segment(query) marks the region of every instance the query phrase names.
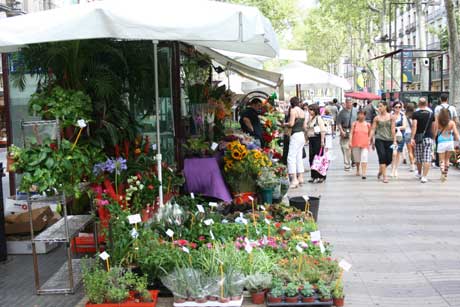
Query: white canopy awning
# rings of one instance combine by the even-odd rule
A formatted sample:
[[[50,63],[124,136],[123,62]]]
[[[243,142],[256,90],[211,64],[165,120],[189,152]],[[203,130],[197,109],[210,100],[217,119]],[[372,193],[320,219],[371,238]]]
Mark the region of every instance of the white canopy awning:
[[[278,54],[278,43],[270,22],[256,8],[213,1],[200,0],[105,0],[34,13],[0,20],[0,52],[10,52],[29,44],[84,39],[107,38],[137,40],[171,40],[187,42],[193,45],[197,45],[229,51],[273,57]]]
[[[347,80],[338,76],[329,73],[314,67],[304,64],[300,62],[294,62],[274,70],[282,74],[284,79],[284,86],[287,88],[299,84],[305,87],[314,88],[341,88],[345,90],[351,89],[351,86]]]
[[[215,61],[222,65],[227,69],[235,72],[245,78],[252,80],[270,87],[274,88],[278,87],[281,83],[282,75],[278,73],[268,71],[259,69],[249,66],[231,58],[224,55],[216,51],[209,48],[204,47],[196,46],[196,49],[200,52],[208,55]]]

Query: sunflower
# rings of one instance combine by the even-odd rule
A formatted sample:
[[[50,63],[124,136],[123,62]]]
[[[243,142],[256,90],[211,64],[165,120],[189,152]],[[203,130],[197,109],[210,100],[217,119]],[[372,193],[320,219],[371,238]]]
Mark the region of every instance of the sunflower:
[[[235,160],[241,160],[242,158],[242,154],[237,150],[233,150],[231,154],[232,158]]]
[[[233,165],[233,161],[230,160],[226,162],[224,168],[225,171],[228,171],[232,169]]]
[[[262,155],[259,151],[255,150],[254,153],[254,158],[257,159],[257,160],[262,158]]]

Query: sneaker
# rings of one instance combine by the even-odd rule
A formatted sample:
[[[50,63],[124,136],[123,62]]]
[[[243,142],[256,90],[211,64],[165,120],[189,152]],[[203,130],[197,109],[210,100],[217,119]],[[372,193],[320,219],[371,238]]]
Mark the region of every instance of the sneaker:
[[[421,183],[427,183],[428,181],[429,180],[425,177],[421,177]]]
[[[417,179],[421,179],[422,178],[421,174],[417,173],[416,172],[415,176]]]
[[[349,166],[348,168],[345,168],[343,169],[347,172],[351,171],[350,170]]]
[[[416,168],[414,164],[412,164],[410,168],[410,172],[414,172]]]

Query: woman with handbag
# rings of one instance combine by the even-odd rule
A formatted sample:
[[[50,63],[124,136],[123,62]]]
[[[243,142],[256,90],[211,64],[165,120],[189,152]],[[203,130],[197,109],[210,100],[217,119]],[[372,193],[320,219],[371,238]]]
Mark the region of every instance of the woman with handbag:
[[[305,116],[304,112],[300,107],[300,100],[296,97],[292,97],[290,100],[291,107],[289,113],[289,121],[283,125],[292,129],[289,141],[289,146],[287,158],[288,170],[290,181],[290,187],[295,188],[304,183],[303,172],[304,174],[303,155],[303,150],[305,143],[304,130],[305,132]]]
[[[440,168],[441,172],[441,181],[446,181],[447,179],[448,168],[450,163],[450,157],[452,152],[454,152],[454,140],[459,141],[459,134],[455,123],[452,119],[451,121],[449,111],[447,108],[443,108],[439,113],[437,120],[437,133],[438,143],[436,151],[439,155]]]
[[[395,128],[395,122],[391,115],[388,112],[388,106],[386,102],[382,101],[378,105],[379,114],[374,118],[372,128],[370,140],[372,140],[372,148],[377,151],[379,163],[379,172],[377,178],[380,180],[383,176],[383,183],[388,183],[388,179],[386,173],[387,168],[392,162],[393,148],[397,147]]]
[[[312,167],[315,156],[323,154],[323,149],[325,145],[325,140],[326,128],[323,120],[320,114],[320,109],[318,105],[314,104],[309,106],[310,119],[307,124],[307,135],[309,143],[309,157],[310,167]],[[326,175],[322,175],[317,171],[311,168],[311,179],[308,181],[311,183],[322,183],[326,179]]]
[[[352,151],[356,165],[356,176],[361,176],[364,181],[366,177],[368,158],[368,151],[370,142],[371,126],[365,119],[365,110],[358,110],[358,120],[353,123],[350,134],[350,147]],[[361,174],[359,173],[361,168]]]
[[[393,121],[395,121],[395,131],[396,135],[397,147],[393,149],[392,165],[392,171],[391,178],[398,178],[398,169],[405,142],[404,140],[404,136],[406,128],[406,120],[405,116],[402,111],[402,102],[395,102],[393,106],[393,110],[392,117]]]

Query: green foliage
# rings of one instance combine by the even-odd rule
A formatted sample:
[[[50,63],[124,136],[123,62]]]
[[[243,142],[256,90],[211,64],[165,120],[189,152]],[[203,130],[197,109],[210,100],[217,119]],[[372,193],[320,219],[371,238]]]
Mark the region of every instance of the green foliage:
[[[272,277],[270,274],[266,273],[254,273],[256,274],[248,275],[246,278],[246,290],[247,288],[250,292],[254,292],[257,293],[269,288],[272,282]]]
[[[261,172],[256,181],[258,186],[263,189],[274,189],[277,185],[281,184],[279,179],[275,174],[273,170],[269,168],[263,168],[262,167]]]
[[[82,266],[83,284],[85,289],[85,293],[91,303],[98,304],[103,304],[105,297],[105,292],[100,289],[107,289],[108,285],[107,273],[100,265],[96,264],[91,265],[88,259],[82,259]]]
[[[335,298],[343,298],[344,296],[344,291],[343,284],[341,279],[337,279],[332,285],[332,297]]]
[[[45,89],[41,92],[33,94],[29,102],[29,112],[34,115],[38,115],[45,119],[59,119],[63,127],[66,127],[75,125],[79,119],[85,119],[86,121],[90,119],[92,114],[92,105],[89,96],[80,91],[66,90],[58,86],[51,89]]]
[[[276,298],[281,297],[285,294],[285,292],[283,288],[284,287],[278,286],[280,287],[275,287],[271,289],[270,294],[271,296]]]
[[[318,292],[321,299],[331,299],[332,297],[331,288],[322,280],[320,280],[317,284]]]
[[[290,297],[294,297],[298,295],[298,285],[294,283],[288,283],[285,290],[286,296]]]
[[[300,292],[304,297],[309,297],[313,296],[314,292],[313,286],[309,283],[307,282],[305,283],[304,283]]]

